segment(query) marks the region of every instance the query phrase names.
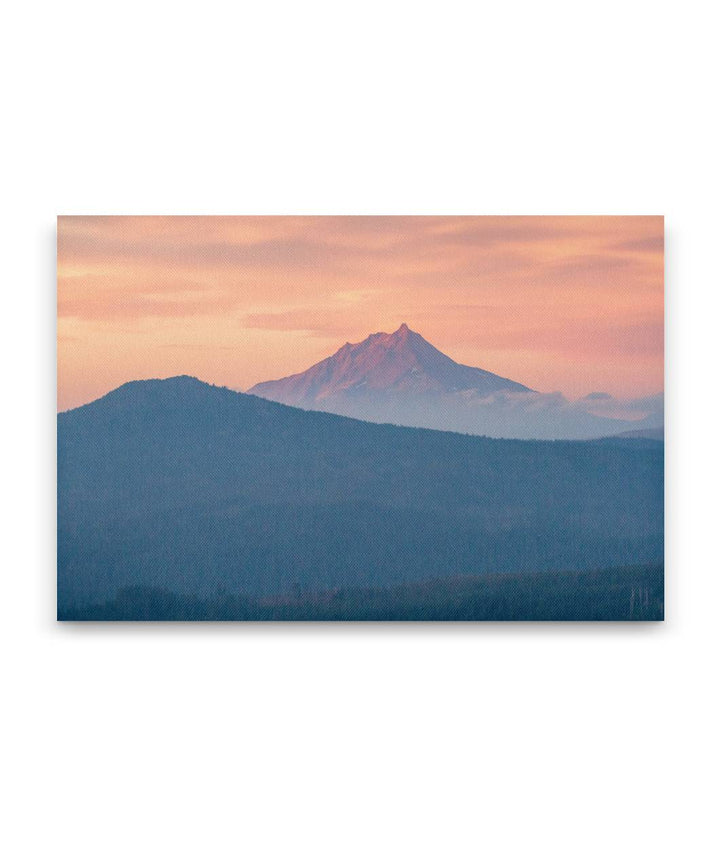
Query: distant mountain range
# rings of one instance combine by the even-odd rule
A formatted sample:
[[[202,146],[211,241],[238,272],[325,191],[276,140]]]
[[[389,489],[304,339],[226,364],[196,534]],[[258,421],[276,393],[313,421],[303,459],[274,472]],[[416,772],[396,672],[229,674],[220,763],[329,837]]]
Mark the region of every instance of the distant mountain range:
[[[90,404],[58,415],[58,607],[60,616],[103,616],[91,606],[120,597],[129,618],[151,614],[121,594],[129,588],[173,593],[180,598],[282,598],[310,592],[341,592],[346,586],[380,589],[432,579],[491,573],[565,572],[663,562],[663,444],[649,440],[614,443],[524,442],[375,424],[294,408],[209,385],[189,377],[130,382]],[[463,376],[491,386],[511,382],[461,366]],[[455,369],[438,359],[433,380],[445,390]],[[395,335],[423,354],[424,345],[403,328]],[[492,616],[511,615],[500,595]],[[392,379],[394,359],[388,360],[387,383],[401,383],[401,372]]]
[[[592,412],[593,398],[574,404],[558,393],[543,394],[517,382],[481,369],[457,363],[403,323],[393,334],[376,333],[357,344],[345,343],[336,353],[299,374],[254,385],[248,393],[292,406],[349,416],[367,421],[446,430],[495,437],[530,439],[591,439],[627,431],[661,427],[663,417],[655,415],[641,422],[609,418]]]

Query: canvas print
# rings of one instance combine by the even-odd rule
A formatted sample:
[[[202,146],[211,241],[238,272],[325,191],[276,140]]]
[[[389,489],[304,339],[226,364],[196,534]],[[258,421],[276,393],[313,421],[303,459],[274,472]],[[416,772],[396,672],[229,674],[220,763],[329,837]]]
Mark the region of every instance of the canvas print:
[[[58,529],[57,618],[74,621],[654,621],[664,618],[663,218],[655,216],[58,217]]]

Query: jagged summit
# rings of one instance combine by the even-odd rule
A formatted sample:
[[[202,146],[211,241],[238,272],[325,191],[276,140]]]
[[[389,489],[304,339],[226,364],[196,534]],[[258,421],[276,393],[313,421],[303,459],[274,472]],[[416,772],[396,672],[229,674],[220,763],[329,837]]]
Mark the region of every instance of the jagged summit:
[[[334,354],[303,372],[278,380],[258,384],[251,389],[250,393],[288,404],[311,408],[338,398],[364,396],[374,394],[398,394],[455,393],[468,390],[482,395],[502,391],[529,392],[528,387],[481,369],[459,364],[433,346],[418,333],[410,329],[404,322],[394,333],[376,332],[357,344],[347,342]]]
[[[307,410],[318,410],[367,421],[436,429],[491,436],[530,439],[585,439],[603,437],[625,430],[647,426],[594,415],[582,406],[574,406],[561,395],[540,393],[514,381],[485,370],[459,363],[440,351],[406,323],[402,323],[393,333],[375,332],[359,343],[347,342],[333,354],[303,372],[277,380],[260,383],[250,389],[249,393],[273,401]]]

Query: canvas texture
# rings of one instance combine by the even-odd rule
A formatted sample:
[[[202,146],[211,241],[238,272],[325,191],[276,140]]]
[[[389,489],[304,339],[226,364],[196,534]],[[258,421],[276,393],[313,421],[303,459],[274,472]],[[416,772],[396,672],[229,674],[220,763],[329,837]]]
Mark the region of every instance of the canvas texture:
[[[58,217],[58,619],[73,621],[658,621],[664,617],[663,217],[579,217]]]

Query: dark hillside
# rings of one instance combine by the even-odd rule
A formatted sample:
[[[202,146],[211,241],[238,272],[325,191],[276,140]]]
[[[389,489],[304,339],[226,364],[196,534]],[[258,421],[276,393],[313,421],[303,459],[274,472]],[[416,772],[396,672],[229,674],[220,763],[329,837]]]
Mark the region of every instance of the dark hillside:
[[[493,572],[525,572],[558,569],[578,570],[663,561],[663,444],[607,444],[494,440],[449,433],[366,423],[318,412],[308,412],[183,378],[128,383],[98,401],[58,416],[58,599],[61,610],[110,599],[127,586],[149,586],[198,597],[216,596],[218,590],[257,598],[343,587],[386,586],[432,578]]]

